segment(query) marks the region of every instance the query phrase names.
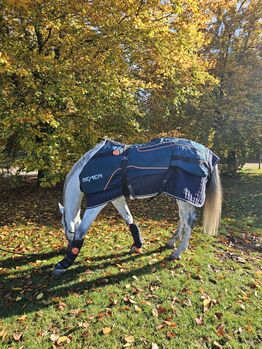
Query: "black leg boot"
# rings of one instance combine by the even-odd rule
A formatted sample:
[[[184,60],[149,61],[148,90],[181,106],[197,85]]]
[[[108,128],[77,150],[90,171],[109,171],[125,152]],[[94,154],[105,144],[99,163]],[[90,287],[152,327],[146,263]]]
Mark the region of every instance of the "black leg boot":
[[[129,228],[132,235],[133,239],[134,242],[132,246],[131,245],[130,253],[141,253],[142,246],[143,240],[138,227],[135,223],[133,223],[129,225]]]
[[[64,273],[74,262],[80,251],[82,247],[83,243],[84,240],[73,240],[73,241],[65,256],[63,260],[58,263],[55,267],[55,271],[54,269],[53,274],[55,276],[58,276]]]

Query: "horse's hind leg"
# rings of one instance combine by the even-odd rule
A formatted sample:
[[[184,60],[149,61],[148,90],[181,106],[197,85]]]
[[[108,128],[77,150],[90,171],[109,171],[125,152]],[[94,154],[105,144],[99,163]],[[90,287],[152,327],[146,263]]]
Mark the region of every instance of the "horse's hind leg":
[[[182,252],[183,252],[187,249],[192,230],[194,224],[196,220],[196,210],[194,206],[188,203],[182,201],[178,201],[180,217],[181,222],[180,223],[182,226],[183,224],[184,232],[182,239],[182,240],[177,249],[171,254],[170,259],[173,260],[179,260],[181,257]]]
[[[175,244],[178,240],[180,241],[182,240],[182,236],[184,228],[184,223],[185,219],[184,217],[185,211],[183,210],[183,206],[178,203],[181,202],[177,200],[179,211],[179,215],[180,221],[179,219],[179,224],[172,238],[166,243],[166,247],[172,249],[174,249]]]
[[[182,222],[180,222],[173,236],[166,244],[166,248],[168,248],[173,249],[175,245],[176,241],[180,240],[182,239],[182,235],[184,226],[183,226]]]
[[[143,241],[138,226],[133,222],[133,218],[131,213],[127,205],[125,198],[123,196],[113,201],[112,202],[126,223],[128,225],[133,238],[133,245],[131,246],[130,253],[140,253],[141,251]]]
[[[81,249],[83,244],[83,239],[91,225],[96,218],[97,216],[100,212],[106,205],[106,204],[93,208],[88,208],[85,212],[82,220],[75,233],[74,239],[69,248],[64,259],[57,264],[53,273],[54,276],[58,276],[62,274],[73,264]]]

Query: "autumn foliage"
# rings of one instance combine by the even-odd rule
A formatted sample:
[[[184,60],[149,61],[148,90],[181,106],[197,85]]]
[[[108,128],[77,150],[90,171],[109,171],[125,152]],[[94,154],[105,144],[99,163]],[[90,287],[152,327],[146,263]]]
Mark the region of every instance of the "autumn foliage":
[[[216,149],[224,159],[258,151],[259,140],[247,138],[255,132],[259,134],[259,122],[261,59],[259,55],[259,42],[261,5],[258,0],[240,2],[235,0],[228,1],[184,0],[171,1],[141,0],[57,1],[8,0],[0,2],[0,160],[2,166],[12,165],[28,171],[37,169],[44,173],[42,184],[51,185],[61,180],[74,162],[101,138],[108,137],[125,142],[147,140],[160,134],[177,134],[198,140]]]

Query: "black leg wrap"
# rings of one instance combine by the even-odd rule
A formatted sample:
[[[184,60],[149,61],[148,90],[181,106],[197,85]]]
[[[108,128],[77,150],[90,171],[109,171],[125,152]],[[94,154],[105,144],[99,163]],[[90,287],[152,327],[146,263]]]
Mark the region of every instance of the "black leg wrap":
[[[65,256],[63,260],[58,263],[55,268],[56,269],[66,269],[72,265],[80,251],[83,244],[83,240],[73,240],[73,241]]]
[[[133,236],[134,244],[137,248],[141,248],[142,247],[142,243],[143,243],[142,237],[140,233],[140,231],[137,225],[133,223],[129,225],[129,228],[132,235]]]

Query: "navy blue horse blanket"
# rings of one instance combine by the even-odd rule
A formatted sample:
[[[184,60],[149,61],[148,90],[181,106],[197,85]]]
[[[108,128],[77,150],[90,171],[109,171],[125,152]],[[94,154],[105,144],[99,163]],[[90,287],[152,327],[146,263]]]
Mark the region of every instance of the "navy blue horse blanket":
[[[87,207],[91,208],[110,201],[123,195],[130,198],[141,198],[164,193],[181,200],[186,201],[198,207],[203,207],[205,200],[205,195],[206,185],[215,166],[220,159],[210,150],[201,144],[189,140],[177,138],[159,138],[143,144],[126,145],[110,140],[105,141],[105,143],[84,166],[80,174],[80,187],[82,192],[86,194],[87,200]]]

